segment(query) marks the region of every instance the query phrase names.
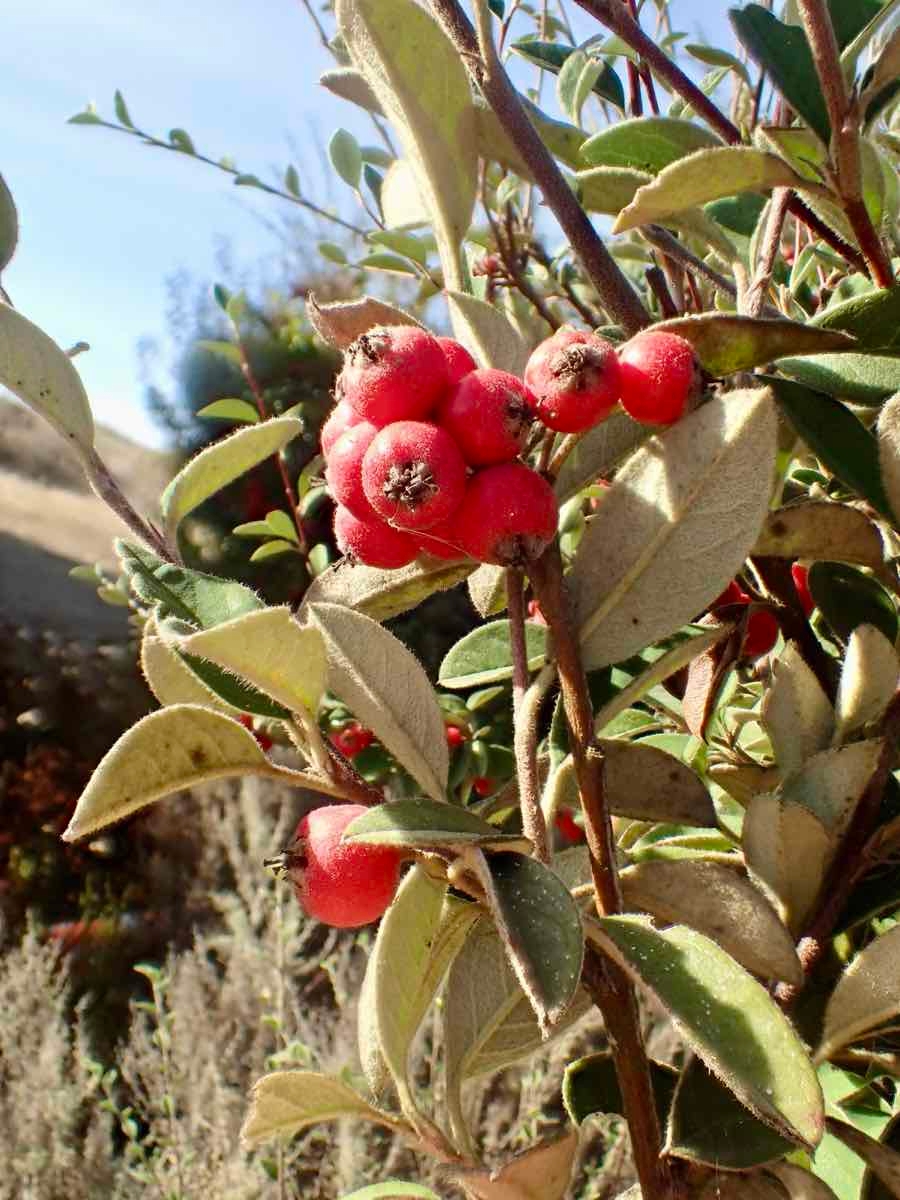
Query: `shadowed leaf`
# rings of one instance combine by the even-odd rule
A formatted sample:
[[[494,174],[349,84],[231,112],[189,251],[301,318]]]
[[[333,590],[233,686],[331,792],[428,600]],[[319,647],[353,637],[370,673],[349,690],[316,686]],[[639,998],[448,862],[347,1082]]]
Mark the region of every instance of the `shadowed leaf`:
[[[900,927],[896,926],[875,939],[855,958],[832,992],[827,1005],[821,1044],[817,1052],[817,1059],[827,1059],[844,1047],[860,1039],[900,1013]]]
[[[478,686],[511,678],[513,672],[509,620],[499,620],[479,627],[467,634],[448,651],[441,664],[438,681],[441,686],[454,689]],[[545,658],[548,634],[547,627],[526,621],[525,630],[526,648],[529,668],[533,670],[541,666]]]
[[[305,593],[301,613],[312,604],[327,603],[351,608],[379,622],[386,621],[416,607],[431,594],[452,588],[472,573],[475,564],[468,559],[458,563],[434,559],[422,560],[396,570],[386,570],[348,562],[344,558],[317,576]]]
[[[764,694],[761,710],[761,722],[769,737],[775,761],[784,773],[796,770],[815,754],[828,748],[834,732],[835,720],[833,708],[811,668],[806,664],[795,642],[790,642],[774,664],[771,685]]]
[[[810,501],[788,505],[769,514],[753,551],[754,555],[855,563],[878,570],[884,563],[884,549],[878,528],[864,513],[850,505],[825,501]]]
[[[347,1084],[316,1072],[285,1070],[263,1076],[255,1083],[251,1095],[250,1110],[241,1131],[241,1143],[248,1148],[277,1136],[289,1138],[311,1125],[348,1117],[358,1120],[365,1120],[390,1128],[398,1128],[397,1119],[372,1107]]]
[[[714,376],[724,376],[768,363],[787,354],[812,354],[819,350],[849,348],[854,344],[851,338],[837,331],[818,329],[810,325],[785,320],[747,317],[729,314],[712,313],[671,319],[657,324],[654,329],[676,334],[691,343],[704,369]]]

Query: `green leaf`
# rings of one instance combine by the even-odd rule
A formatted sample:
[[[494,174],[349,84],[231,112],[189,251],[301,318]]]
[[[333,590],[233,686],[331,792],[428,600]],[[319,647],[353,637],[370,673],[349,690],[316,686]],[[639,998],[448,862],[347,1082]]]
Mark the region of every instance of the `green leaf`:
[[[379,622],[388,620],[416,607],[430,595],[453,588],[473,571],[475,564],[468,560],[460,563],[431,559],[396,570],[386,570],[359,565],[349,569],[344,561],[329,568],[317,577],[304,596],[304,609],[314,603],[325,602],[352,608]]]
[[[866,514],[848,504],[825,501],[791,503],[770,513],[754,549],[754,555],[782,557],[793,559],[850,562],[880,570],[884,561],[884,549],[880,532]]]
[[[192,155],[196,155],[196,150],[193,142],[189,134],[184,129],[176,128],[169,131],[169,140],[172,146],[184,153]]]
[[[572,1001],[580,979],[584,947],[584,936],[578,909],[567,887],[553,871],[533,858],[513,852],[495,852],[487,857],[486,899],[515,973],[532,1006],[544,1035],[561,1018]]]
[[[757,64],[765,70],[786,100],[827,146],[830,140],[831,132],[827,109],[809,45],[802,27],[782,22],[759,4],[751,3],[740,9],[729,9],[729,15],[738,38]]]
[[[427,262],[428,248],[423,239],[402,232],[390,230],[377,230],[367,234],[367,239],[371,244],[382,245],[423,265]]]
[[[632,118],[610,126],[587,139],[581,147],[581,158],[589,165],[631,168],[654,175],[677,160],[698,150],[722,145],[721,139],[702,126],[684,120],[657,116]]]
[[[203,450],[186,464],[167,486],[161,497],[160,504],[168,529],[174,533],[185,516],[217,492],[261,462],[279,451],[304,430],[302,420],[282,417],[268,420],[258,425],[233,433]]]
[[[886,402],[879,415],[876,428],[879,469],[885,492],[892,510],[895,515],[894,524],[898,524],[896,514],[900,514],[900,392]]]
[[[588,932],[599,931],[600,945],[656,995],[691,1048],[752,1112],[783,1136],[811,1149],[817,1145],[823,1133],[823,1100],[818,1080],[800,1039],[764,988],[709,938],[679,925],[660,932],[640,917],[618,916],[593,919]]]
[[[462,1145],[467,1143],[468,1135],[462,1113],[460,1093],[463,1080],[499,1070],[528,1056],[546,1044],[534,1013],[511,969],[504,949],[490,917],[486,914],[473,928],[451,966],[444,995],[443,1022],[447,1106],[454,1135]],[[584,990],[579,991],[565,1018],[553,1031],[559,1035],[591,1006]]]
[[[574,47],[541,40],[523,39],[510,45],[511,50],[527,60],[555,74],[559,74],[567,61],[575,51]],[[624,91],[619,77],[609,65],[599,61],[600,72],[592,83],[591,90],[624,111],[625,105]]]
[[[466,70],[456,50],[441,28],[414,0],[337,0],[335,7],[337,25],[355,66],[363,74],[398,134],[405,159],[412,165],[419,193],[431,217],[448,288],[463,290],[459,248],[472,217],[476,194],[478,153],[473,105]]]
[[[835,729],[835,715],[833,706],[814,673],[803,657],[796,642],[791,641],[773,666],[771,684],[762,698],[761,721],[770,741],[775,761],[784,774],[800,768],[810,757],[830,747]]]
[[[221,420],[232,420],[250,424],[257,424],[260,420],[258,412],[255,406],[249,402],[238,398],[227,398],[218,400],[206,405],[197,411],[196,415],[200,417]]]
[[[566,1067],[562,1089],[563,1102],[570,1119],[579,1126],[592,1115],[613,1115],[624,1117],[624,1108],[613,1058],[609,1053],[601,1052],[573,1061]],[[679,1075],[675,1068],[650,1060],[649,1065],[651,1083],[661,1129],[665,1126]]]
[[[704,209],[707,214],[726,229],[748,240],[755,230],[767,201],[764,197],[750,193],[745,193],[710,202]]]
[[[315,717],[325,689],[326,659],[323,639],[316,629],[300,627],[286,605],[252,612],[180,639],[180,647],[184,653],[210,661],[247,682],[292,712],[305,710]]]
[[[513,670],[510,643],[510,625],[508,620],[499,620],[477,628],[458,641],[448,652],[441,665],[438,682],[444,687],[455,689],[479,686],[511,678]],[[526,621],[525,636],[529,669],[534,670],[540,667],[545,659],[547,643],[547,628]]]
[[[893,645],[874,625],[858,625],[849,638],[835,703],[837,742],[841,743],[849,741],[849,735],[881,717],[895,694],[900,676],[900,663]]]
[[[0,273],[6,267],[11,260],[15,251],[18,240],[18,216],[13,197],[2,175],[0,175]]]
[[[841,330],[855,336],[859,349],[900,351],[900,285],[889,289],[881,289],[851,298],[841,303],[833,305],[813,317],[811,323],[820,328]]]
[[[787,778],[779,791],[784,802],[802,805],[817,817],[836,843],[844,836],[851,823],[858,803],[877,768],[883,752],[883,742],[879,739],[869,739],[818,753],[808,760],[801,769]]]
[[[582,49],[573,49],[568,55],[559,72],[557,82],[557,95],[561,108],[566,116],[576,125],[580,125],[582,108],[601,70],[601,64],[596,60],[591,59]]]
[[[628,910],[646,912],[662,923],[683,923],[711,938],[745,968],[767,980],[783,980],[796,986],[802,984],[803,974],[792,938],[765,895],[745,877],[736,871],[719,863],[683,860],[679,861],[646,861],[627,868],[621,873],[623,899]]]
[[[675,1094],[666,1140],[666,1151],[673,1156],[729,1170],[743,1170],[782,1158],[794,1148],[793,1143],[756,1118],[698,1059],[693,1058],[684,1069]]]
[[[470,600],[480,616],[484,619],[502,612],[506,607],[505,568],[490,564],[482,564],[468,576],[467,586]]]
[[[116,90],[114,97],[114,109],[116,116],[120,123],[133,130],[134,125],[129,113],[127,106],[121,91]]]
[[[398,1127],[397,1119],[374,1108],[347,1084],[319,1073],[293,1070],[286,1070],[263,1076],[254,1085],[251,1095],[250,1110],[240,1134],[242,1144],[248,1149],[275,1136],[289,1138],[311,1125],[344,1118],[367,1121],[390,1128]]]
[[[120,820],[163,797],[201,783],[238,775],[266,772],[268,761],[251,733],[229,716],[194,705],[175,705],[147,715],[123,735],[102,759],[80,797],[62,840],[72,842]]]
[[[432,878],[418,865],[406,874],[396,896],[382,919],[367,967],[363,993],[371,1011],[359,1022],[360,1058],[364,1064],[379,1056],[389,1069],[400,1096],[402,1109],[411,1116],[417,1111],[409,1075],[409,1055],[413,1039],[452,962],[481,911],[477,905],[447,898],[447,885]]]
[[[197,348],[224,359],[235,366],[240,367],[242,361],[240,348],[232,342],[220,340],[201,339],[196,344]]]
[[[530,351],[522,336],[502,311],[482,300],[459,292],[447,291],[446,295],[455,337],[468,348],[481,366],[503,370],[522,376]]]
[[[284,179],[286,190],[292,195],[299,198],[301,194],[299,176],[295,167],[291,164],[286,168]]]
[[[201,681],[173,648],[160,636],[154,615],[145,622],[141,643],[140,666],[151,691],[163,707],[179,704],[188,704],[217,709],[233,716],[236,710],[205,685]]]
[[[870,943],[852,962],[830,996],[826,1010],[821,1044],[816,1052],[819,1060],[828,1059],[844,1048],[862,1039],[900,1013],[900,926],[895,926]]]
[[[674,333],[690,342],[705,370],[715,376],[724,376],[768,363],[786,354],[811,354],[818,350],[849,348],[854,343],[840,332],[820,329],[807,324],[780,319],[753,318],[730,314],[706,313],[699,315],[670,319],[657,324],[653,329]]]
[[[67,123],[79,125],[94,125],[103,124],[102,120],[97,113],[91,110],[86,110],[68,119]]]
[[[776,419],[770,393],[760,390],[725,393],[702,407],[670,429],[650,439],[619,472],[582,539],[569,581],[587,669],[593,669],[622,659],[680,628],[708,605],[734,577],[755,542],[768,508],[775,451]]]
[[[232,674],[213,663],[196,656],[177,651],[179,658],[190,671],[229,708],[271,719],[288,720],[291,715],[288,709],[270,699],[257,689],[236,678]],[[162,622],[159,630],[167,637],[171,637],[166,623]]]
[[[360,181],[362,168],[362,156],[358,143],[353,135],[343,129],[338,129],[333,135],[329,143],[328,150],[330,161],[340,178],[353,189],[358,189]]]
[[[63,438],[85,458],[93,452],[94,428],[88,397],[77,371],[64,351],[38,327],[9,305],[0,304],[0,384],[51,424]]]
[[[361,107],[366,111],[384,116],[384,112],[372,88],[360,72],[351,68],[341,68],[324,72],[319,78],[319,84],[335,95]]]
[[[735,72],[750,87],[750,78],[745,64],[729,52],[706,44],[685,43],[684,50],[697,60],[709,66],[724,67]]]
[[[849,353],[818,354],[801,357],[782,358],[776,364],[779,370],[812,388],[868,405],[878,404],[900,390],[900,356]]]
[[[765,376],[782,411],[809,447],[829,470],[845,484],[864,498],[890,520],[893,516],[881,477],[876,439],[848,408],[832,397],[801,384],[774,376]]]
[[[160,605],[160,616],[172,616],[202,628],[209,628],[233,618],[262,608],[262,602],[252,590],[236,582],[163,562],[144,548],[118,539],[115,548],[131,587],[137,597],[146,603]]]
[[[781,799],[777,794],[760,792],[751,797],[743,820],[742,839],[745,863],[777,898],[782,919],[792,932],[799,935],[818,895],[834,848],[833,840],[823,823],[812,811],[800,804]]]
[[[288,512],[280,509],[274,509],[267,514],[266,523],[271,534],[290,542],[297,543],[298,539],[296,527]]]
[[[397,255],[378,252],[367,255],[356,264],[360,268],[370,270],[378,270],[396,274],[418,277],[416,270],[407,260]]]
[[[883,1187],[882,1194],[894,1197],[900,1195],[900,1152],[884,1144],[849,1123],[828,1118],[828,1132],[838,1138],[865,1162],[867,1168],[864,1180],[869,1195],[878,1194],[873,1185],[876,1179]]]
[[[425,671],[411,652],[396,638],[371,619],[355,611],[319,601],[305,607],[304,613],[324,633],[328,654],[328,686],[415,779],[428,797],[443,801],[450,765],[443,716]]]
[[[409,314],[383,301],[366,296],[356,300],[319,304],[311,293],[307,298],[306,312],[315,332],[328,344],[339,349],[345,349],[362,334],[369,331],[374,325],[396,325],[400,324],[420,326],[418,321]]]
[[[826,0],[839,49],[843,51],[863,30],[870,21],[878,15],[882,8],[884,0]]]
[[[829,562],[816,562],[809,568],[808,583],[815,602],[830,626],[840,639],[846,642],[858,626],[865,624],[872,625],[882,633],[892,645],[898,636],[898,619],[895,605],[889,594],[875,579],[846,564]]]
[[[521,835],[505,834],[473,812],[445,802],[417,798],[396,800],[371,808],[348,824],[341,841],[374,845],[386,845],[427,849],[437,847],[475,845],[500,845],[506,842],[522,843]]]
[[[725,146],[701,150],[680,159],[662,170],[658,176],[638,190],[633,200],[619,215],[612,229],[612,233],[620,233],[647,223],[656,222],[689,208],[743,191],[764,191],[781,186],[794,187],[803,182],[781,158],[752,147],[740,146]]]

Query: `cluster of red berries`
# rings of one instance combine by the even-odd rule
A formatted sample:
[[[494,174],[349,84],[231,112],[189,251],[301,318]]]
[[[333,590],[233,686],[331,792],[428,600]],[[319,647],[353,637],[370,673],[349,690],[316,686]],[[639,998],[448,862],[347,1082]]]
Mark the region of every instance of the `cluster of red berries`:
[[[349,346],[336,388],[339,401],[322,429],[321,441],[328,485],[337,504],[334,529],[339,549],[352,559],[383,568],[403,567],[423,552],[446,560],[464,557],[501,565],[521,564],[539,554],[556,533],[557,507],[553,491],[543,476],[521,461],[534,420],[559,433],[583,432],[605,418],[619,401],[636,419],[657,424],[671,423],[683,413],[698,374],[693,350],[684,339],[664,332],[639,334],[619,351],[596,334],[564,328],[540,345],[529,360],[524,379],[497,369],[478,369],[468,350],[450,338],[438,338],[417,326],[375,327]]]

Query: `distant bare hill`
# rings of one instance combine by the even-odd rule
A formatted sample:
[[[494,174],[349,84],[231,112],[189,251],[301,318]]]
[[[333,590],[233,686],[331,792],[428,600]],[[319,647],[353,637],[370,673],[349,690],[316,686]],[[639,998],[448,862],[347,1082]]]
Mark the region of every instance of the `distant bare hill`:
[[[125,612],[102,604],[90,588],[68,578],[68,570],[77,563],[99,561],[113,566],[112,540],[126,529],[89,490],[76,458],[55,431],[32,412],[0,398],[0,622],[42,629],[50,628],[68,636],[92,639],[125,635]],[[152,518],[157,513],[158,497],[173,471],[170,456],[141,446],[101,426],[96,437],[98,451],[136,509]]]

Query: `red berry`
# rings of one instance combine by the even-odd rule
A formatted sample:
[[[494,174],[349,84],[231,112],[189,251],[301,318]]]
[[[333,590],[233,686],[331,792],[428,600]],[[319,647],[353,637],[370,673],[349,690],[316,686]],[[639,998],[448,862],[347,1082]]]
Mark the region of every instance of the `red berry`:
[[[748,622],[741,653],[744,658],[757,658],[770,652],[776,643],[779,632],[779,624],[771,611],[766,609],[760,609],[751,613]]]
[[[496,785],[495,781],[486,777],[476,777],[472,782],[472,787],[478,796],[483,798],[489,796],[495,791]]]
[[[522,463],[506,463],[485,468],[474,476],[469,485],[454,522],[459,543],[468,555],[480,561],[508,566],[521,565],[538,556],[556,533],[557,507],[553,490],[544,478]]]
[[[475,467],[514,460],[524,450],[534,413],[534,398],[518,377],[503,371],[488,368],[472,371],[454,388],[441,404],[438,415],[439,422],[453,437],[467,462]]]
[[[808,569],[798,563],[793,563],[791,570],[794,586],[805,614],[809,617],[816,605],[808,585]]]
[[[622,406],[632,418],[643,423],[666,425],[677,421],[684,413],[688,402],[698,385],[699,373],[698,364],[691,344],[678,335],[650,329],[637,334],[619,350]]]
[[[286,865],[298,900],[307,914],[324,923],[339,928],[351,928],[365,925],[380,918],[392,900],[398,883],[402,857],[394,847],[341,843],[341,835],[350,822],[368,811],[361,805],[335,805],[314,810],[301,820],[296,831],[294,843],[285,856]]]
[[[425,530],[449,518],[459,506],[466,488],[466,466],[460,451],[450,434],[440,427],[427,422],[399,421],[381,430],[372,442],[363,459],[362,480],[366,497],[374,510],[383,518],[398,528],[413,531]]]
[[[353,758],[371,745],[374,740],[374,735],[371,730],[364,728],[357,722],[351,722],[330,735],[331,744],[349,759]]]
[[[422,419],[430,413],[448,386],[448,373],[444,353],[436,338],[424,329],[409,325],[375,327],[348,347],[340,379],[343,396],[364,419],[379,427],[397,421]]]
[[[537,624],[546,625],[547,623],[546,619],[537,600],[533,598],[529,600],[527,607],[527,619]]]
[[[537,417],[551,430],[568,433],[584,431],[599,423],[612,411],[620,397],[620,369],[614,346],[604,339],[590,332],[563,328],[539,345],[530,358],[525,370],[525,382],[537,398]]]
[[[335,501],[347,509],[360,520],[372,521],[376,517],[363,489],[362,476],[362,461],[366,452],[378,433],[377,427],[362,420],[344,432],[332,446],[325,474],[326,483]]]
[[[341,552],[350,560],[385,569],[395,569],[406,565],[414,560],[419,552],[419,545],[412,536],[390,526],[377,517],[367,521],[359,519],[343,506],[337,506],[334,517],[334,529],[336,542]]]
[[[569,809],[563,809],[556,814],[554,823],[556,829],[563,839],[571,843],[579,843],[585,840],[585,831],[575,820],[572,813]]]
[[[274,745],[273,739],[266,733],[262,731],[258,731],[254,728],[253,719],[249,714],[244,713],[239,716],[239,722],[252,733],[260,747],[264,752],[268,752]]]
[[[413,535],[418,546],[421,551],[433,557],[450,561],[458,560],[465,557],[465,553],[459,545],[452,518],[429,528],[428,533],[417,533]]]
[[[335,443],[346,430],[361,423],[363,419],[346,400],[341,400],[334,407],[321,429],[320,438],[321,453],[328,458]]]
[[[750,603],[750,598],[742,589],[736,580],[732,580],[710,607],[715,609],[729,605],[742,604],[746,604]]]
[[[473,265],[472,272],[474,276],[488,276],[499,273],[503,270],[503,266],[501,258],[496,254],[491,253],[485,255]]]
[[[457,726],[453,725],[448,725],[445,730],[446,741],[448,746],[452,749],[459,747],[467,740],[464,731]]]
[[[448,383],[451,387],[458,383],[469,372],[476,370],[477,365],[474,359],[467,349],[454,339],[447,337],[438,337],[437,340],[441,347],[445,358],[448,374]]]

